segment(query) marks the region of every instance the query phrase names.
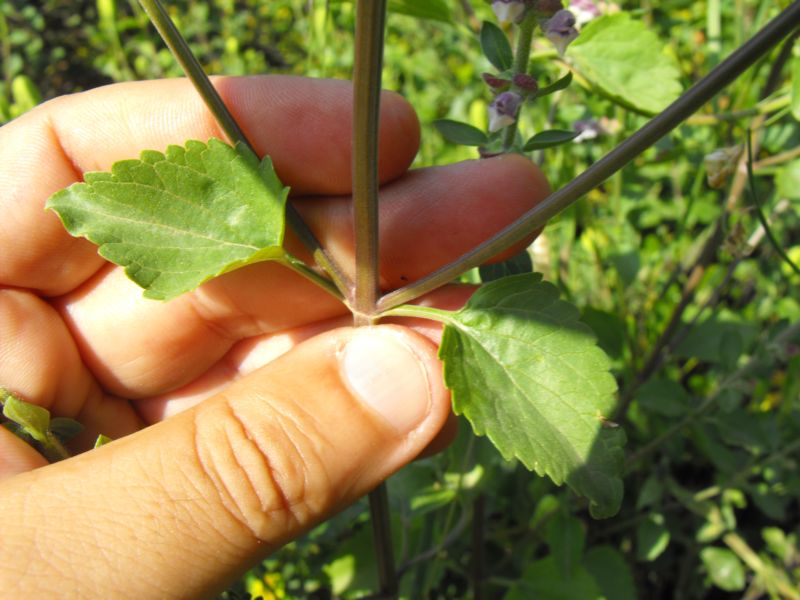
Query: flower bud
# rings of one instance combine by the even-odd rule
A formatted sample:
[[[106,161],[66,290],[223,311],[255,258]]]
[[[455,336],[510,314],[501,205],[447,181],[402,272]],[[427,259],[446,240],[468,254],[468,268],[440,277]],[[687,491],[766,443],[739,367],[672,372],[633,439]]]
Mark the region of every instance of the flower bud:
[[[495,97],[488,109],[489,117],[489,132],[495,132],[514,123],[522,100],[521,96],[514,92],[507,91],[502,93]]]
[[[538,82],[533,76],[523,73],[518,73],[513,78],[513,84],[528,94],[532,94],[538,91]]]
[[[577,29],[575,28],[576,22],[575,16],[568,10],[559,10],[554,16],[546,21],[544,27],[545,36],[552,42],[562,57],[567,47],[578,35]]]
[[[551,16],[563,8],[562,0],[538,0],[535,5],[535,9],[540,15],[545,16]]]
[[[510,81],[501,77],[494,75],[490,73],[483,73],[482,76],[483,79],[486,84],[495,91],[505,91],[510,87],[511,83]]]
[[[514,22],[522,15],[526,8],[525,2],[522,0],[492,0],[492,8],[497,18],[500,23]]]

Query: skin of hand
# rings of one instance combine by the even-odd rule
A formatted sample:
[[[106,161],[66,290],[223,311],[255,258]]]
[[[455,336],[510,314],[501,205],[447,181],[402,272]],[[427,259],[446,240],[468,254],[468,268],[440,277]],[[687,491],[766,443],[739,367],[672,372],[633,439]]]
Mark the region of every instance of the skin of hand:
[[[114,85],[47,102],[0,129],[0,212],[5,216],[0,236],[0,384],[57,415],[78,419],[87,429],[72,445],[75,457],[49,466],[38,454],[0,426],[0,590],[8,597],[50,594],[62,598],[160,598],[211,597],[270,552],[360,498],[413,458],[446,442],[452,422],[436,350],[437,326],[418,320],[353,330],[344,307],[327,293],[280,265],[262,263],[229,273],[167,303],[146,300],[119,268],[105,262],[87,240],[71,238],[44,202],[51,194],[81,179],[84,172],[109,169],[113,162],[191,139],[223,137],[191,86],[182,79]],[[381,230],[381,285],[392,290],[450,261],[512,221],[548,193],[547,185],[537,167],[517,155],[409,171],[419,143],[419,125],[412,108],[398,94],[383,94],[380,126]],[[274,76],[219,79],[214,83],[260,154],[270,155],[295,204],[323,244],[342,265],[352,265],[353,241],[349,202],[352,89],[348,82]],[[421,301],[455,309],[467,299],[470,288],[447,287]],[[99,432],[117,441],[83,454]],[[289,236],[289,249],[304,257],[304,250]]]

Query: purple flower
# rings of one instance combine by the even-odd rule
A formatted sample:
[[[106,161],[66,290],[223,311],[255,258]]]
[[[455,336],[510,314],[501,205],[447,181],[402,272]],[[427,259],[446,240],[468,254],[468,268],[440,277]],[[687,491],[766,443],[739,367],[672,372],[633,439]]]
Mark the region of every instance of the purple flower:
[[[554,45],[562,57],[568,45],[578,36],[578,30],[575,28],[576,22],[575,16],[569,10],[563,9],[554,14],[553,17],[547,20],[544,26],[545,35]]]
[[[595,139],[598,137],[607,133],[605,129],[601,123],[595,119],[588,119],[580,120],[573,123],[573,130],[579,134],[572,140],[577,143]]]
[[[522,14],[525,10],[526,6],[524,0],[492,0],[492,8],[499,22],[503,23],[516,21]]]
[[[577,23],[580,26],[601,15],[601,12],[593,0],[570,0],[569,10],[575,15]]]
[[[522,97],[518,93],[506,91],[495,97],[488,109],[489,117],[489,132],[495,132],[515,122],[518,110],[522,101]]]

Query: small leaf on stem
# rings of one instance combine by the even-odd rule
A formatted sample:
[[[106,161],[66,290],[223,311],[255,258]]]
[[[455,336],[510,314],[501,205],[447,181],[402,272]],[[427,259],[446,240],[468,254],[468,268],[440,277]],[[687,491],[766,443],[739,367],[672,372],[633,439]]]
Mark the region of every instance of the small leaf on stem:
[[[447,119],[440,119],[433,122],[433,124],[442,136],[451,143],[469,146],[479,146],[487,143],[488,139],[485,133],[472,125]]]
[[[565,130],[547,130],[539,133],[529,138],[524,147],[525,152],[539,150],[556,146],[569,142],[578,136],[578,132]]]
[[[480,41],[483,52],[492,65],[496,67],[499,71],[504,71],[512,67],[514,58],[511,46],[505,33],[496,25],[490,22],[484,21],[480,33]]]

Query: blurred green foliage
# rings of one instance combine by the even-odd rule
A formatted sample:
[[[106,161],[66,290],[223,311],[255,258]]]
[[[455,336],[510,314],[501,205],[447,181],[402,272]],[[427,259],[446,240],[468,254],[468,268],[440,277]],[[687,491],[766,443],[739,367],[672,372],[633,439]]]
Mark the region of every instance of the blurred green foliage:
[[[799,178],[800,52],[793,40],[772,52],[688,122],[555,220],[530,250],[534,265],[578,307],[611,357],[621,390],[621,409],[615,420],[629,436],[626,499],[618,517],[592,522],[580,500],[512,463],[503,462],[486,441],[463,430],[452,448],[435,458],[416,462],[389,481],[404,598],[609,598],[800,597],[800,469],[800,298],[797,277],[770,246],[749,202],[741,167],[719,190],[707,186],[703,157],[716,149],[743,144],[749,128],[753,131],[757,192],[777,241],[796,262],[800,257]],[[181,73],[134,0],[41,0],[0,3],[1,58],[0,117],[7,121],[43,100],[116,81],[177,76]],[[353,3],[315,0],[218,0],[211,2],[169,2],[169,8],[202,64],[213,74],[279,73],[348,78],[352,67]],[[402,93],[416,107],[424,130],[416,167],[477,158],[475,149],[449,145],[429,124],[446,117],[484,128],[489,97],[479,74],[492,68],[480,52],[476,31],[492,14],[486,2],[444,1],[452,20],[420,19],[395,11],[390,17],[385,55],[384,86]],[[303,598],[355,598],[374,588],[374,565],[365,505],[357,505],[266,560],[228,593],[226,597]],[[689,86],[788,4],[788,0],[642,0],[617,6],[648,27],[678,66],[681,85]],[[537,157],[554,188],[561,187],[647,120],[592,88],[571,59],[560,60],[546,43],[536,46],[531,67],[541,82],[555,81],[572,66],[579,84],[548,97],[521,118],[524,130],[571,129],[578,120],[601,124],[598,138],[549,150]]]

